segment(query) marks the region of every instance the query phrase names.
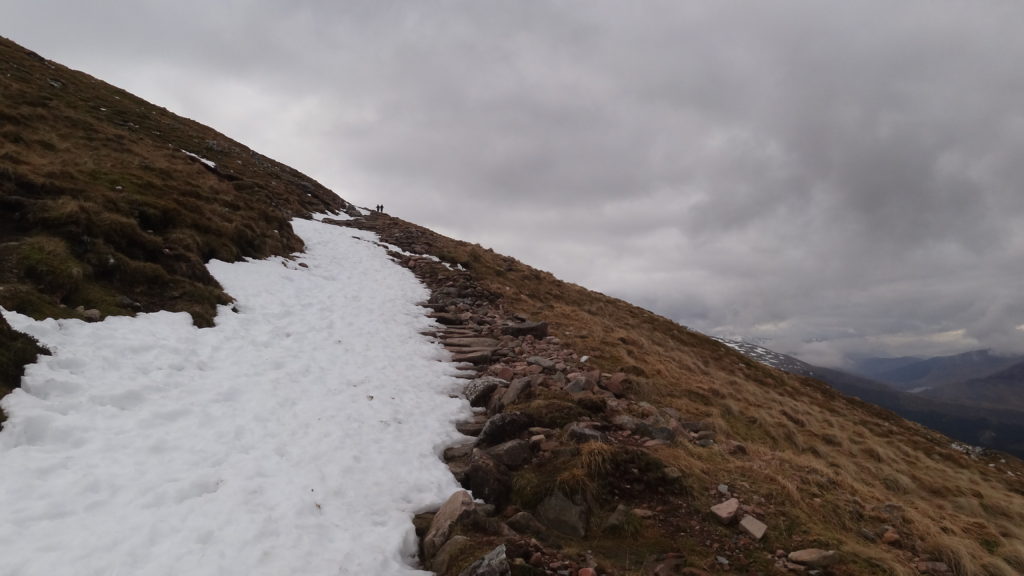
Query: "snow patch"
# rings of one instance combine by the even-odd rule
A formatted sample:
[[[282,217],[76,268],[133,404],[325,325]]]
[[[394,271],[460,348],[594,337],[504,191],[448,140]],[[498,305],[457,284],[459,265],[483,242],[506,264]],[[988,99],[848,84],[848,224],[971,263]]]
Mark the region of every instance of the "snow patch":
[[[0,309],[13,328],[34,336],[55,353],[28,367],[22,387],[1,401],[10,418],[0,436],[0,540],[10,544],[0,556],[0,573],[90,576],[135,575],[426,574],[409,566],[417,553],[411,515],[437,505],[460,487],[438,456],[443,448],[460,437],[451,423],[470,414],[467,402],[448,397],[459,389],[456,371],[439,345],[418,333],[435,327],[416,304],[429,294],[410,272],[392,263],[382,247],[352,238],[354,230],[297,219],[292,224],[308,249],[293,262],[282,258],[237,263],[211,262],[208,269],[236,300],[237,313],[221,306],[214,328],[196,329],[186,313],[161,312],[88,323],[77,320],[36,320]]]
[[[195,154],[183,149],[180,150],[187,155],[196,159],[205,165],[211,168],[216,168],[216,164],[214,162]]]

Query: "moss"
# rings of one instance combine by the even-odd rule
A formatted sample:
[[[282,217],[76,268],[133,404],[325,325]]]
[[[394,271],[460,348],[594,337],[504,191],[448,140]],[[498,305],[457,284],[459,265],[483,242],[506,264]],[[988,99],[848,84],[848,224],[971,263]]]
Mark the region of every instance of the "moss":
[[[49,236],[34,236],[24,240],[17,248],[16,264],[23,277],[35,283],[47,294],[60,299],[79,288],[86,273],[85,266],[72,255],[67,245],[62,239]]]
[[[589,413],[574,403],[566,401],[553,399],[538,399],[516,406],[517,410],[530,416],[535,425],[548,428],[559,428],[588,415]]]

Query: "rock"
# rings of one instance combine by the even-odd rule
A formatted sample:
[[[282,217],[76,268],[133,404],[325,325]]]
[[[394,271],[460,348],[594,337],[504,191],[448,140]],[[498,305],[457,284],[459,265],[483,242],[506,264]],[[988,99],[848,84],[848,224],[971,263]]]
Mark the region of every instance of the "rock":
[[[473,510],[474,505],[473,500],[469,493],[463,490],[452,494],[436,513],[422,542],[424,555],[427,561],[431,560],[448,539],[455,523]]]
[[[737,498],[732,498],[710,508],[710,509],[717,519],[724,524],[729,524],[735,521],[738,511],[739,513],[740,503]]]
[[[695,433],[694,439],[698,441],[707,439],[714,440],[716,437],[716,432],[712,430],[702,430]]]
[[[767,530],[767,525],[751,515],[745,515],[740,523],[740,527],[756,540],[759,540],[763,537]]]
[[[814,568],[823,568],[835,564],[838,560],[838,556],[835,550],[828,551],[815,548],[810,548],[796,551],[789,553],[787,557],[790,562]]]
[[[727,497],[731,497],[729,486],[725,484],[719,484],[717,487],[717,492],[722,495]]]
[[[460,421],[456,423],[456,429],[461,433],[467,436],[479,436],[485,427],[488,421],[486,417],[476,416],[469,420]]]
[[[545,322],[523,322],[502,327],[502,334],[518,337],[528,336],[532,336],[537,339],[541,339],[547,337],[548,333],[548,324]]]
[[[633,416],[626,414],[617,414],[611,420],[612,424],[621,429],[631,431],[629,432],[645,436],[650,436],[651,427],[645,422]]]
[[[901,542],[901,537],[898,532],[890,528],[882,535],[881,539],[883,543],[893,546],[899,546]]]
[[[502,508],[507,501],[511,490],[511,483],[509,471],[482,451],[476,450],[471,457],[463,479],[463,486],[469,489],[475,497]]]
[[[569,439],[580,444],[590,442],[606,442],[607,438],[604,433],[594,429],[581,422],[573,422],[566,426],[566,434]]]
[[[506,382],[494,377],[484,376],[470,381],[466,386],[463,393],[472,407],[485,407],[492,393],[500,386]]]
[[[491,338],[479,338],[455,337],[446,339],[444,341],[445,346],[454,347],[459,347],[483,349],[496,349],[499,345],[499,341]]]
[[[658,426],[650,428],[650,429],[647,435],[648,436],[656,440],[660,440],[666,442],[671,442],[675,440],[676,436],[676,432],[668,427]]]
[[[481,349],[478,350],[462,353],[453,354],[452,361],[458,363],[467,363],[475,365],[484,364],[490,362],[492,355],[492,349]]]
[[[464,324],[464,320],[459,314],[455,314],[442,312],[435,312],[427,315],[432,318],[440,324],[447,326],[455,326]]]
[[[581,376],[579,376],[569,380],[569,382],[564,386],[566,391],[572,394],[578,394],[592,389],[588,384],[587,379]]]
[[[497,445],[487,450],[487,454],[499,463],[513,470],[517,469],[523,466],[531,460],[533,455],[528,440],[515,439]]]
[[[466,443],[462,444],[459,444],[445,448],[443,455],[443,460],[446,462],[467,458],[472,455],[473,447],[473,443]]]
[[[530,424],[529,419],[525,414],[518,412],[508,412],[495,415],[488,420],[479,434],[479,441],[484,444],[489,445],[493,445],[501,443],[517,437],[528,428]]]
[[[621,397],[625,395],[627,385],[630,384],[629,376],[621,372],[619,372],[614,374],[609,378],[600,382],[600,386],[613,394],[617,397]]]
[[[523,511],[516,514],[507,520],[507,525],[517,532],[522,534],[541,535],[545,532],[545,528],[533,515],[528,512]]]
[[[497,365],[491,368],[493,375],[507,382],[509,382],[514,378],[515,374],[514,370],[510,367],[505,365]]]
[[[506,548],[503,543],[461,572],[458,576],[511,576],[511,568],[506,555]]]
[[[695,442],[698,446],[705,447],[710,447],[714,445],[715,445],[715,441],[712,439],[702,439]]]
[[[522,377],[512,380],[512,381],[502,396],[501,401],[502,406],[509,406],[517,401],[520,396],[531,387],[532,382],[532,378],[528,377]]]
[[[81,312],[85,319],[89,321],[99,321],[102,319],[102,315],[100,311],[96,309],[88,309]]]
[[[544,370],[550,370],[554,369],[555,362],[549,359],[539,356],[532,356],[527,359],[527,364],[538,366]]]
[[[433,559],[428,563],[428,567],[434,572],[438,574],[447,574],[454,566],[452,565],[470,550],[473,546],[472,540],[464,536],[457,535],[450,538],[437,552]]]
[[[634,518],[633,514],[631,509],[623,504],[619,504],[613,512],[607,519],[604,524],[603,529],[609,531],[613,532],[624,529],[628,526],[628,522]]]
[[[586,508],[575,504],[557,490],[542,501],[537,508],[537,515],[544,524],[560,532],[576,538],[582,538],[586,531]]]
[[[663,469],[663,474],[666,479],[671,480],[676,480],[682,478],[682,472],[674,467],[667,467]]]

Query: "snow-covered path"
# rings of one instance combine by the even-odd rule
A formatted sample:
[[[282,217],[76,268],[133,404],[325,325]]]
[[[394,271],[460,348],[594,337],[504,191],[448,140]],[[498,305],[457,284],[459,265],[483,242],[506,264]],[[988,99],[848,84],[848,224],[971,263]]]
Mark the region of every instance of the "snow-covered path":
[[[457,387],[442,348],[417,333],[431,325],[417,303],[429,294],[408,271],[391,262],[380,247],[352,237],[369,233],[297,219],[294,230],[306,241],[308,251],[294,262],[278,259],[231,264],[212,262],[209,269],[236,300],[238,313],[222,308],[215,328],[196,330],[185,313],[159,313],[94,322],[38,321],[4,311],[13,327],[36,337],[55,353],[28,368],[23,387],[2,401],[9,418],[0,440],[0,576],[217,575],[380,575],[417,573],[407,565],[416,547],[410,515],[443,500],[458,487],[437,454],[458,436],[450,422],[469,413],[468,404],[448,397]]]

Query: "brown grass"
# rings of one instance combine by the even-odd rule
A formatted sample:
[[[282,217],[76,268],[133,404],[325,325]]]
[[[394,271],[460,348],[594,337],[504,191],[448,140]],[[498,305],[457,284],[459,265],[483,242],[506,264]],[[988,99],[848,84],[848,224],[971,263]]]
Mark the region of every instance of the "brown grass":
[[[864,402],[842,396],[823,383],[765,367],[700,334],[635,306],[567,283],[484,248],[448,239],[403,221],[394,230],[415,230],[419,243],[444,260],[464,265],[486,288],[501,296],[500,306],[550,324],[553,333],[605,372],[623,371],[633,375],[635,397],[662,406],[671,406],[690,419],[712,421],[722,448],[738,441],[746,446],[746,454],[732,454],[721,448],[703,449],[685,442],[656,449],[657,458],[685,472],[683,481],[698,508],[713,504],[707,489],[723,482],[742,487],[743,500],[764,507],[770,542],[788,546],[807,545],[839,549],[847,559],[838,574],[913,574],[911,559],[923,553],[949,563],[959,575],[1024,573],[1024,464],[1012,457],[998,455],[977,461],[950,448],[950,439]],[[894,526],[904,540],[902,549],[864,540],[861,531],[878,532],[884,526]],[[587,454],[588,466],[604,465],[604,454]],[[388,226],[381,222],[379,230],[390,242]],[[557,420],[547,409],[544,417]]]

